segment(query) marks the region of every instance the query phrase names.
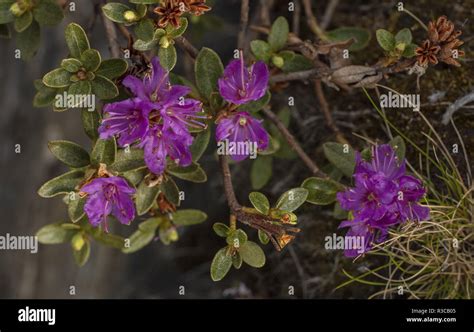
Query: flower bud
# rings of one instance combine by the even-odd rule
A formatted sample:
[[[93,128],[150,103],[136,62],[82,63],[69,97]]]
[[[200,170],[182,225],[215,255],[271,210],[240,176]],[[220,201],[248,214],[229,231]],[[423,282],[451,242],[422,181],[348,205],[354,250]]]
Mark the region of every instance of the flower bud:
[[[19,6],[21,5],[17,3],[13,3],[10,8],[10,12],[16,17],[20,17],[21,16],[26,12],[26,8],[23,7],[25,6]]]
[[[165,49],[169,47],[170,43],[170,42],[167,36],[163,36],[160,40],[159,42],[160,46],[160,47],[165,48]]]
[[[71,243],[74,250],[76,251],[80,251],[83,247],[85,245],[85,241],[81,233],[77,233],[72,239]]]
[[[128,10],[124,12],[124,19],[128,22],[133,22],[137,20],[138,20],[138,16],[136,12],[131,10]]]
[[[406,44],[404,43],[399,43],[396,45],[396,49],[401,52],[403,52],[405,50],[406,46]]]
[[[278,68],[282,68],[284,65],[284,59],[280,56],[273,56],[272,59],[272,63]]]
[[[174,227],[169,230],[168,237],[171,242],[175,242],[178,241],[179,238],[178,233],[176,229],[176,227],[175,229]]]

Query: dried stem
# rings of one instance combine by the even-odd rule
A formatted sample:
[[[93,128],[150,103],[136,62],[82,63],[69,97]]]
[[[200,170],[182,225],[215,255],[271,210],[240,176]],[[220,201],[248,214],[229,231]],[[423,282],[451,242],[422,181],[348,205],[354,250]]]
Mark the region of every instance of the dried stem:
[[[193,59],[195,59],[197,56],[199,52],[199,50],[192,45],[185,37],[181,36],[178,37],[174,39],[177,45],[181,48]]]
[[[278,117],[268,108],[264,108],[263,111],[266,116],[272,121],[282,134],[292,149],[297,153],[300,158],[310,170],[313,174],[319,177],[327,178],[327,175],[319,169],[319,168],[314,162],[304,151],[296,139],[288,130]]]
[[[316,79],[314,85],[315,93],[317,97],[322,111],[326,121],[326,125],[333,131],[336,136],[337,141],[342,144],[349,144],[347,140],[342,133],[335,123],[332,116],[330,108],[324,93],[320,79]]]
[[[221,167],[221,171],[223,175],[224,190],[225,194],[229,207],[233,213],[239,212],[242,208],[238,202],[233,188],[232,180],[230,170],[227,158],[227,156],[220,155],[219,160]]]
[[[303,5],[308,26],[313,33],[322,40],[327,40],[327,38],[320,26],[318,25],[317,20],[312,11],[311,2],[311,0],[301,0],[303,1]]]
[[[336,8],[339,2],[339,0],[330,0],[326,7],[324,15],[320,25],[321,29],[325,30],[328,28],[331,21]]]
[[[241,0],[241,1],[240,24],[238,36],[238,48],[242,50],[245,56],[246,52],[246,35],[248,23],[249,15],[249,0]]]
[[[102,18],[104,26],[107,39],[108,39],[109,47],[111,54],[114,58],[120,58],[121,56],[121,48],[118,42],[117,32],[116,31],[114,23],[108,19],[102,11]]]
[[[301,11],[301,4],[300,0],[295,0],[294,3],[294,9],[292,19],[292,31],[295,35],[299,35],[300,31]]]

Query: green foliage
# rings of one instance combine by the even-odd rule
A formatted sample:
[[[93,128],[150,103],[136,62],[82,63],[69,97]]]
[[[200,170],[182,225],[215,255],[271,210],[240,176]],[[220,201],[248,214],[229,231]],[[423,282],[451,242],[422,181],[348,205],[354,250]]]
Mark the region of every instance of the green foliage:
[[[329,142],[322,145],[326,158],[330,161],[332,165],[339,169],[344,175],[348,177],[352,177],[354,171],[355,165],[355,152],[352,147],[346,144],[335,143],[333,142]]]
[[[212,100],[211,99],[211,95],[218,94],[218,88],[217,83],[219,78],[223,75],[224,67],[220,58],[216,52],[208,48],[202,48],[198,55],[196,59],[195,66],[195,79],[197,87],[202,96],[208,101]]]
[[[336,201],[336,193],[340,191],[344,188],[340,184],[330,179],[325,179],[312,177],[305,179],[301,186],[302,187],[308,190],[308,195],[306,201],[313,204],[318,205],[328,205]]]
[[[376,35],[378,43],[386,52],[387,56],[393,61],[400,59],[402,57],[409,58],[414,56],[417,45],[412,42],[412,35],[410,29],[404,28],[396,33],[396,35],[394,35],[390,32],[384,29],[380,29],[376,31]]]
[[[371,34],[367,29],[356,27],[341,27],[330,31],[328,31],[325,33],[329,40],[335,42],[340,42],[352,39],[355,41],[349,48],[350,51],[359,51],[367,47],[371,38]]]
[[[303,188],[296,188],[289,190],[282,194],[278,200],[276,204],[276,208],[287,211],[291,212],[297,209],[305,202],[307,198],[309,193],[307,189]]]
[[[249,194],[249,198],[252,204],[255,208],[256,210],[265,215],[269,214],[270,204],[266,196],[261,193],[257,192],[253,192]]]
[[[272,177],[273,163],[273,159],[271,156],[259,155],[253,162],[250,175],[252,187],[253,189],[258,190],[264,187]]]
[[[60,194],[66,194],[75,191],[76,186],[83,180],[85,174],[83,170],[77,169],[79,170],[73,170],[62,175],[54,178],[48,181],[39,188],[38,193],[41,197],[48,198],[56,196]]]
[[[136,201],[135,201],[137,213],[139,216],[143,215],[148,212],[155,202],[157,198],[160,191],[159,186],[148,186],[146,179],[140,183],[137,189],[136,196]]]
[[[289,32],[289,25],[285,17],[278,17],[274,22],[271,28],[270,33],[268,37],[268,41],[270,48],[274,51],[278,51],[282,49],[285,45],[287,41]]]
[[[52,141],[48,143],[49,149],[54,156],[59,160],[65,164],[71,167],[75,168],[79,168],[84,167],[90,164],[90,157],[87,151],[79,145],[75,143],[68,141],[60,140],[58,141]]]

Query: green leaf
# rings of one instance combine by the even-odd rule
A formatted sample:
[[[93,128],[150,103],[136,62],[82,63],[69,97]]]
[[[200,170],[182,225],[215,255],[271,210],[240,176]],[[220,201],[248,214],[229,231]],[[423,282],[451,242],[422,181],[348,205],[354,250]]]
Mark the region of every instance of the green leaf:
[[[70,23],[66,28],[65,33],[65,37],[71,56],[75,58],[80,59],[82,53],[90,48],[89,41],[85,32],[81,26],[75,23]]]
[[[147,42],[153,40],[155,29],[155,27],[153,22],[154,21],[149,18],[144,18],[146,19],[141,20],[135,25],[134,30],[137,39]]]
[[[84,215],[85,214],[84,210],[84,206],[86,202],[86,197],[80,197],[77,193],[73,193],[75,194],[72,194],[72,198],[69,199],[68,209],[68,213],[70,220],[74,223],[78,222]]]
[[[101,58],[100,54],[97,50],[93,49],[88,49],[81,54],[81,58],[80,59],[84,66],[87,71],[95,72],[99,67],[101,62]]]
[[[27,29],[31,24],[33,20],[33,15],[31,11],[27,11],[22,15],[21,16],[16,18],[14,22],[14,28],[17,32],[21,32]]]
[[[129,0],[130,3],[139,4],[156,4],[160,3],[160,0]]]
[[[130,23],[124,18],[124,13],[131,10],[131,8],[125,5],[124,4],[111,2],[112,3],[108,3],[102,7],[102,10],[105,16],[112,21],[118,23]]]
[[[66,242],[71,240],[76,231],[63,228],[60,223],[53,224],[47,225],[41,228],[36,234],[39,242],[43,244],[58,244]]]
[[[255,101],[252,101],[248,103],[241,105],[238,109],[242,111],[252,112],[256,112],[261,110],[270,102],[271,98],[271,94],[267,89],[267,91],[263,97]]]
[[[181,16],[179,23],[179,27],[177,28],[170,24],[168,24],[166,28],[167,36],[172,37],[170,38],[175,38],[182,35],[187,29],[188,25],[188,21],[186,18],[182,17]]]
[[[135,49],[142,52],[146,51],[151,50],[157,46],[158,44],[158,40],[154,40],[146,41],[139,39],[134,42],[133,47]]]
[[[83,127],[85,132],[88,137],[94,141],[98,139],[98,132],[99,122],[100,120],[98,112],[96,110],[92,111],[86,110],[88,109],[83,109],[81,112],[81,118]]]
[[[195,138],[190,148],[192,159],[195,162],[199,161],[199,160],[205,152],[210,140],[211,132],[210,127],[208,127],[208,128],[199,133]]]
[[[72,105],[67,105],[71,108],[85,108],[86,104],[86,99],[91,92],[91,83],[88,81],[80,81],[73,83],[69,86],[68,91],[68,95],[80,97],[81,98],[74,98],[76,103]]]
[[[281,52],[280,55],[284,60],[284,64],[282,68],[283,72],[294,72],[308,70],[314,68],[314,64],[307,58],[299,54],[295,54],[292,56],[290,56],[290,53],[285,51],[286,52]]]
[[[270,240],[268,236],[263,231],[259,230],[258,231],[258,237],[260,242],[265,245],[268,244]]]
[[[366,29],[357,27],[342,27],[326,32],[326,35],[330,41],[335,42],[339,42],[346,41],[352,38],[354,42],[349,48],[350,51],[358,51],[364,49],[368,44],[371,38],[370,32]]]
[[[114,138],[104,140],[98,139],[93,148],[91,155],[91,160],[92,164],[97,165],[101,163],[108,165],[112,165],[114,163],[117,151],[116,143]]]
[[[228,226],[222,223],[214,223],[213,225],[213,229],[214,231],[218,236],[226,238],[229,234],[231,230]]]
[[[65,164],[71,167],[76,168],[84,167],[90,164],[90,157],[87,151],[79,145],[75,143],[69,141],[61,140],[51,141],[48,143],[48,147],[52,154],[59,160]]]
[[[339,202],[335,202],[337,203],[334,206],[333,213],[333,217],[338,220],[347,220],[348,216],[348,211],[345,210],[341,207]]]
[[[305,179],[301,186],[309,191],[308,196],[306,200],[307,202],[318,205],[327,205],[332,203],[336,201],[336,193],[342,190],[342,186],[332,180],[313,177]]]
[[[247,242],[248,238],[247,234],[242,230],[241,229],[237,229],[230,232],[226,239],[226,241],[228,245],[238,249],[239,248]]]
[[[28,60],[34,56],[40,45],[41,35],[40,28],[37,22],[33,21],[31,25],[26,30],[22,32],[17,34],[16,40],[18,49],[21,51],[21,56],[24,60]]]
[[[254,40],[252,41],[251,41],[250,45],[252,52],[256,58],[257,60],[261,60],[267,63],[268,63],[271,57],[272,53],[272,51],[270,45],[266,42],[262,40]]]
[[[202,48],[198,55],[196,59],[195,66],[195,79],[197,87],[201,94],[203,96],[209,101],[213,93],[217,93],[218,89],[217,84],[219,78],[223,75],[224,67],[221,60],[215,51],[208,48]]]
[[[122,252],[127,254],[135,252],[141,249],[147,245],[152,241],[155,236],[155,232],[153,231],[147,231],[145,232],[139,229],[130,236],[129,241],[129,247],[125,246],[122,250]],[[127,245],[127,241],[126,240],[125,245]]]
[[[101,62],[99,67],[98,68],[95,72],[96,75],[99,75],[107,78],[112,80],[121,76],[126,72],[128,68],[128,64],[125,60],[121,59],[108,59]]]
[[[412,40],[412,36],[411,32],[409,28],[402,28],[395,36],[395,38],[396,44],[401,43],[407,45],[411,44]]]
[[[158,52],[159,60],[160,58],[160,63],[166,70],[171,71],[175,66],[177,61],[177,57],[176,48],[172,45],[170,45],[166,48],[161,47]]]
[[[289,25],[285,17],[279,16],[274,22],[271,28],[270,33],[268,37],[268,41],[273,51],[277,51],[283,48],[287,42],[289,31]]]
[[[242,258],[239,252],[236,252],[232,257],[232,263],[234,267],[234,268],[238,269],[242,266],[242,262],[243,262]]]
[[[166,219],[165,217],[152,217],[154,218],[150,218],[143,222],[138,225],[139,229],[144,232],[155,232],[158,226],[163,223]]]
[[[270,204],[267,198],[264,194],[257,192],[253,192],[249,194],[249,198],[253,206],[261,213],[265,215],[267,215],[269,211],[270,205]]]
[[[142,149],[127,149],[123,150],[118,150],[115,161],[109,168],[111,171],[120,172],[120,173],[135,170],[145,166],[144,158],[144,154]]]
[[[84,266],[87,262],[89,258],[90,254],[90,243],[87,239],[84,243],[84,244],[80,250],[73,250],[73,254],[76,264],[80,267]]]
[[[46,1],[44,0],[39,2],[37,6],[33,10],[33,14],[36,21],[41,25],[52,26],[60,23],[64,19],[64,14],[62,8],[58,5],[56,1],[52,0],[48,0]]]
[[[411,43],[406,46],[402,54],[403,57],[408,58],[414,57],[416,54],[416,48],[419,47],[415,44]]]
[[[179,210],[173,213],[172,216],[172,220],[175,225],[180,226],[186,226],[198,224],[204,222],[207,218],[207,214],[199,210],[191,209],[186,209],[182,210]]]
[[[58,90],[54,88],[46,87],[42,81],[43,80],[37,80],[34,82],[38,84],[37,89],[38,91],[34,97],[33,104],[36,107],[41,107],[50,106],[55,100],[56,95]]]
[[[75,73],[83,66],[82,62],[77,59],[73,58],[66,58],[68,59],[63,59],[61,62],[61,68],[62,68],[71,73]]]
[[[10,10],[11,5],[15,2],[13,1],[6,1],[4,2],[0,2],[0,24],[4,24],[12,22],[15,20],[15,17]]]
[[[337,168],[342,171],[344,175],[348,177],[352,177],[354,171],[355,165],[355,152],[351,147],[346,144],[335,143],[333,142],[330,142],[323,144],[324,153],[327,159]]]
[[[308,190],[304,188],[294,188],[287,191],[281,195],[276,204],[276,208],[290,212],[294,211],[300,207],[306,200],[308,196]]]
[[[124,243],[125,239],[121,236],[104,232],[98,228],[101,232],[95,232],[93,235],[94,239],[100,243],[104,245],[118,249],[123,249],[124,247]]]
[[[54,88],[58,88],[65,87],[69,86],[71,83],[70,79],[72,75],[71,73],[66,70],[62,68],[57,68],[47,73],[43,78],[43,82],[46,86]]]
[[[232,265],[232,257],[227,254],[227,246],[218,251],[215,255],[211,264],[210,271],[211,277],[214,282],[219,281],[223,279],[229,271]]]
[[[268,156],[272,155],[280,149],[280,145],[279,141],[274,138],[275,137],[270,136],[269,139],[269,143],[266,149],[258,152],[259,155]]]
[[[389,143],[391,147],[395,150],[397,158],[398,158],[398,162],[402,162],[405,158],[406,150],[406,145],[402,137],[398,136],[395,136]]]
[[[196,163],[192,163],[190,166],[182,167],[177,167],[175,166],[167,168],[167,172],[172,175],[178,178],[189,181],[197,183],[202,183],[207,181],[207,176],[203,169]]]
[[[239,252],[244,262],[253,267],[257,268],[264,267],[266,260],[265,255],[261,247],[256,243],[251,241],[247,241],[240,247]]]
[[[71,191],[75,191],[76,186],[83,180],[84,176],[84,171],[80,170],[73,170],[62,175],[54,178],[48,181],[39,188],[38,193],[41,197],[48,198],[56,196],[56,195],[70,193]]]
[[[104,100],[111,99],[116,97],[120,94],[119,93],[117,86],[109,79],[105,77],[100,75],[96,75],[95,79],[92,82],[92,91],[99,99]]]
[[[378,29],[376,32],[376,37],[377,41],[382,48],[386,51],[393,51],[395,48],[395,42],[396,44],[395,38],[392,33],[384,29]]]
[[[271,156],[259,155],[253,162],[252,164],[250,177],[252,186],[253,189],[258,190],[264,187],[272,177],[273,162],[273,158]]]
[[[177,206],[179,206],[180,202],[179,190],[175,182],[170,178],[167,179],[160,184],[160,189],[163,194],[164,194],[168,201]]]
[[[137,186],[144,178],[147,175],[148,171],[145,167],[137,169],[130,171],[124,172],[122,175],[125,179],[135,186]]]
[[[148,187],[146,181],[142,181],[139,186],[136,193],[136,201],[137,213],[139,216],[143,215],[148,212],[153,205],[156,201],[160,191],[159,186]]]

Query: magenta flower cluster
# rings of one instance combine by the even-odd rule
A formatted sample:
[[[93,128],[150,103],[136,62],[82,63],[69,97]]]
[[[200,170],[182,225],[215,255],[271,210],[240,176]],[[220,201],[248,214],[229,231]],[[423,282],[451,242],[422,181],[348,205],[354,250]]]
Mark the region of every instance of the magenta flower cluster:
[[[363,252],[369,251],[375,243],[380,243],[386,239],[389,228],[406,221],[420,221],[429,219],[429,208],[420,205],[419,201],[424,195],[426,191],[419,179],[406,174],[406,161],[398,159],[394,150],[390,145],[381,145],[372,148],[372,160],[368,162],[363,160],[358,152],[356,156],[356,165],[354,175],[355,186],[337,194],[337,198],[342,208],[351,212],[353,218],[341,223],[340,228],[350,227],[346,236],[358,237],[363,239],[363,248],[346,248],[345,255],[352,258]]]
[[[269,73],[267,66],[264,62],[259,61],[247,68],[241,55],[240,59],[231,61],[225,69],[223,77],[219,79],[218,83],[220,95],[229,103],[237,106],[261,99],[266,93],[268,87]],[[216,132],[216,141],[227,141],[234,144],[245,143],[255,144],[258,150],[265,150],[269,142],[269,135],[263,127],[261,123],[262,121],[252,117],[249,113],[237,110],[232,112],[227,116],[219,120]],[[240,161],[246,159],[250,154],[243,152],[232,154],[231,158],[236,161]]]
[[[200,101],[184,97],[192,90],[188,87],[179,85],[171,85],[169,81],[169,73],[160,65],[159,60],[155,56],[152,60],[152,72],[142,80],[134,76],[129,75],[121,83],[133,93],[133,98],[109,104],[104,107],[104,116],[99,131],[101,139],[107,139],[115,136],[119,146],[123,147],[135,144],[138,148],[143,148],[146,164],[151,171],[158,175],[162,174],[166,167],[168,157],[180,166],[189,166],[192,161],[190,150],[193,138],[189,131],[189,127],[206,127],[201,121],[207,117],[201,114],[202,105]]]

